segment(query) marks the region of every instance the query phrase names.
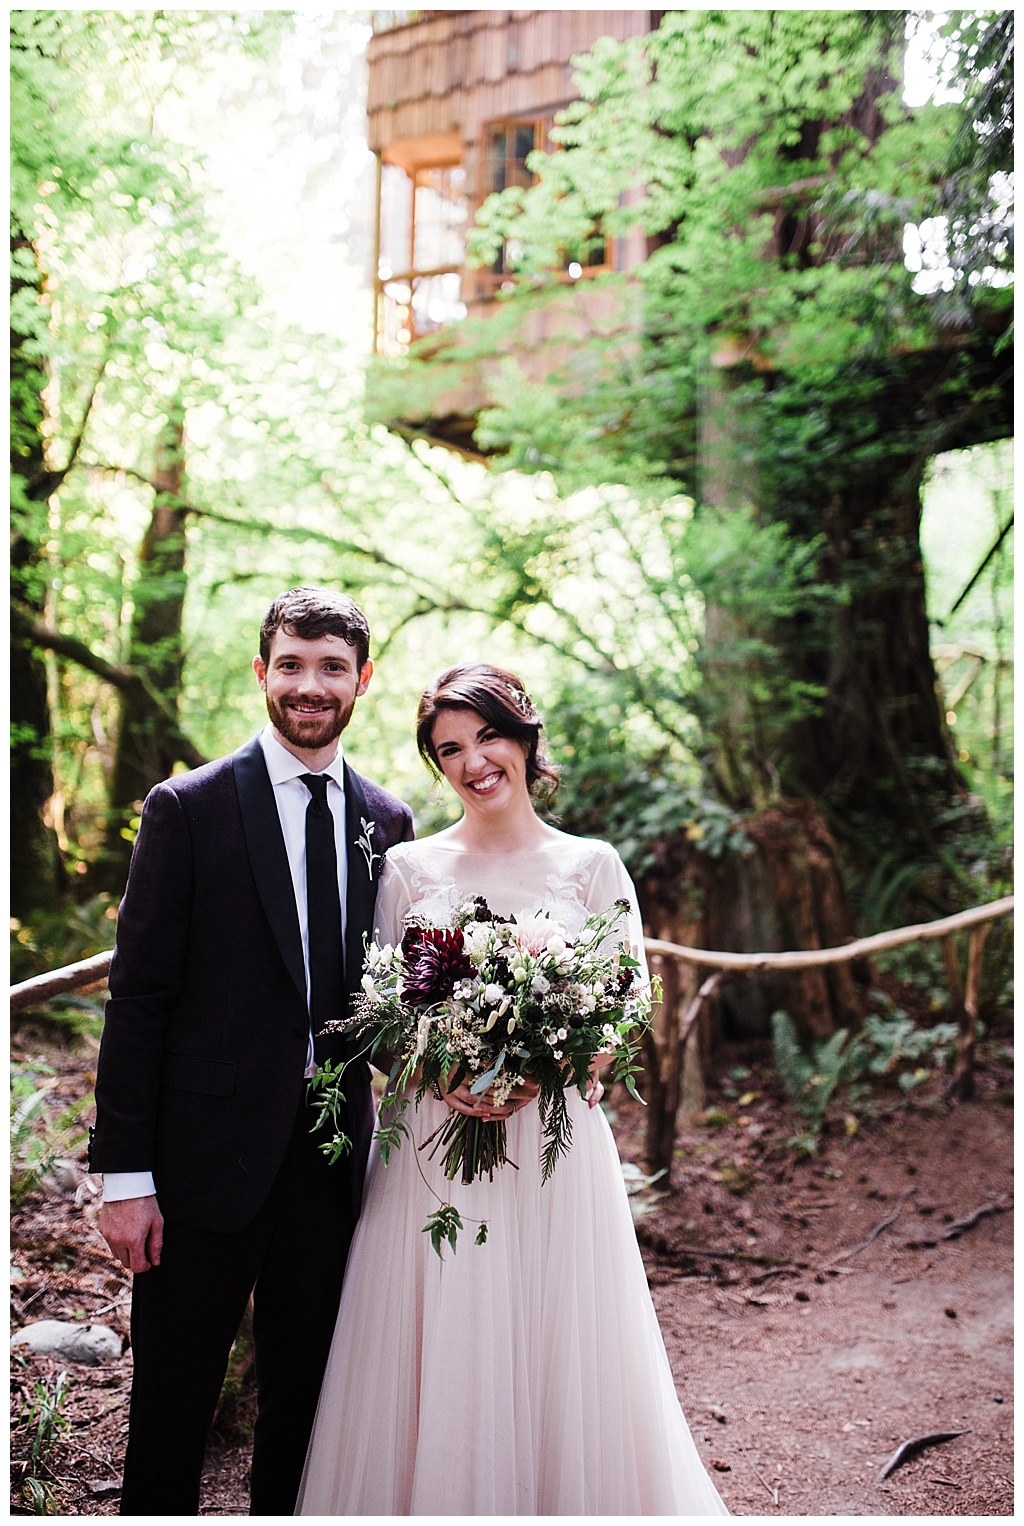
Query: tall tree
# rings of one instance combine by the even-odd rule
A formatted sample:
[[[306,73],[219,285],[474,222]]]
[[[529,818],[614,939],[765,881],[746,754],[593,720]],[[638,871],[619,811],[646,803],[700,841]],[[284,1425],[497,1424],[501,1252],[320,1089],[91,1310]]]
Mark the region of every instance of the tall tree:
[[[183,612],[186,587],[186,511],[183,498],[185,446],[184,409],[175,400],[157,440],[152,486],[154,497],[152,513],[139,552],[128,648],[128,663],[147,683],[121,693],[117,739],[109,788],[108,855],[118,864],[124,857],[122,830],[153,786],[170,775],[181,749],[176,721],[183,666]]]
[[[193,150],[167,142],[158,125],[161,103],[201,81],[217,55],[257,46],[278,28],[209,13],[128,13],[114,17],[87,13],[17,12],[12,14],[12,373],[14,766],[11,803],[16,847],[15,910],[51,904],[61,885],[60,857],[44,810],[54,791],[44,648],[116,683],[123,697],[109,786],[117,862],[113,879],[122,879],[130,844],[121,836],[125,807],[182,758],[197,758],[176,724],[184,585],[183,509],[178,505],[180,466],[168,435],[183,430],[182,400],[195,409],[217,395],[209,365],[228,324],[242,312],[252,293],[218,252],[203,201],[201,164]],[[112,560],[101,600],[82,598],[82,583],[103,564],[107,531],[97,527],[96,507],[105,477],[94,468],[111,457],[117,462],[122,502],[126,480],[154,499],[149,530],[127,564]],[[125,595],[137,602],[125,654],[120,647]],[[73,636],[60,630],[61,605],[72,607],[81,624]]]
[[[19,918],[57,905],[65,884],[56,833],[45,817],[54,788],[47,674],[44,660],[28,635],[28,624],[44,616],[48,586],[47,545],[49,538],[47,499],[58,478],[44,450],[47,331],[46,272],[36,241],[38,199],[44,185],[52,197],[68,205],[85,173],[87,155],[78,132],[83,124],[58,73],[59,30],[52,15],[30,14],[12,18],[11,65],[11,124],[12,128],[10,369],[11,373],[11,629],[10,694],[11,750],[10,795],[12,912]],[[81,28],[76,17],[70,28]]]
[[[838,830],[870,859],[883,838],[934,853],[936,826],[958,784],[931,663],[919,540],[921,479],[937,452],[1003,436],[1010,431],[1010,366],[1003,347],[1010,294],[961,260],[950,278],[971,295],[952,324],[947,304],[919,288],[901,255],[905,228],[938,215],[955,140],[988,185],[995,167],[1007,168],[1005,139],[968,126],[974,105],[905,109],[897,83],[905,17],[898,12],[668,12],[654,36],[620,45],[603,44],[579,64],[580,103],[563,113],[559,151],[532,159],[540,183],[493,198],[481,214],[480,256],[512,236],[524,249],[521,302],[527,305],[595,242],[641,222],[652,253],[640,270],[644,340],[604,318],[600,335],[574,352],[571,369],[536,387],[505,370],[501,404],[484,414],[480,437],[523,470],[551,469],[566,486],[609,479],[687,492],[728,558],[731,522],[738,526],[729,573],[713,566],[702,590],[714,614],[703,635],[698,708],[719,787],[732,804],[748,808],[774,791],[817,798]],[[744,597],[772,565],[772,538],[758,574],[756,537],[734,516],[748,505],[761,532],[779,526],[791,542],[807,549],[804,595],[788,618]],[[992,70],[1005,81],[1005,53],[993,48]]]

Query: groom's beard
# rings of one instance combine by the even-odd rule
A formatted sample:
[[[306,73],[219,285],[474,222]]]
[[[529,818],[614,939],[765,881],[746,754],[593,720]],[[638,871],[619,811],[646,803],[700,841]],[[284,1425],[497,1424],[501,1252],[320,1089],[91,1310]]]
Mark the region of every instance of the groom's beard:
[[[339,737],[350,721],[355,705],[354,698],[346,708],[336,699],[328,698],[323,703],[331,707],[329,713],[321,716],[302,718],[286,707],[281,707],[268,693],[266,700],[269,718],[279,733],[294,746],[309,750],[321,749]]]

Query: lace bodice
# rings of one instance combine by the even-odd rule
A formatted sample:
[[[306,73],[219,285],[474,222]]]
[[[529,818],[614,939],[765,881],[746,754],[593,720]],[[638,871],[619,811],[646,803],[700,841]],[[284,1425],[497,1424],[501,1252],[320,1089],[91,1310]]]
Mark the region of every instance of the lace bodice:
[[[399,942],[406,916],[412,909],[443,927],[455,906],[469,897],[482,896],[500,917],[546,915],[563,923],[572,938],[591,912],[606,910],[619,897],[628,899],[630,910],[619,934],[634,945],[643,960],[643,930],[634,887],[615,848],[600,840],[579,838],[558,831],[536,849],[514,854],[468,852],[442,834],[409,843],[399,843],[389,850],[380,880],[375,921],[375,939],[393,944]]]

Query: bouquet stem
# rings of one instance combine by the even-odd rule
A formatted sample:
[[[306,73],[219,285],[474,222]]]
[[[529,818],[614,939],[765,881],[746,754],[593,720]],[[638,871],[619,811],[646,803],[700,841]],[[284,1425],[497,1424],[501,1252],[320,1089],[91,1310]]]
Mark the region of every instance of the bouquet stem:
[[[462,1182],[469,1183],[486,1175],[491,1180],[494,1170],[509,1162],[507,1154],[507,1134],[504,1120],[487,1121],[471,1117],[453,1110],[441,1129],[430,1137],[437,1140],[430,1152],[430,1158],[443,1146],[442,1166],[447,1180],[453,1180],[461,1173]]]

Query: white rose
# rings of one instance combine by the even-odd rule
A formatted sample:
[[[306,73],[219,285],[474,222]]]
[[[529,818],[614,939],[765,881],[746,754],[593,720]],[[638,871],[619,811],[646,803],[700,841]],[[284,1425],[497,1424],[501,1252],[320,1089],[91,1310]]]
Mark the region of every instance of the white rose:
[[[542,974],[538,974],[533,977],[531,984],[531,990],[534,995],[545,995],[550,989],[550,982]]]
[[[487,1004],[493,1005],[501,1002],[505,994],[502,988],[496,984],[493,983],[486,986],[483,993],[484,1000]]]
[[[556,934],[549,938],[546,945],[546,952],[554,958],[560,958],[566,951],[567,946],[564,940]]]
[[[475,923],[470,923],[463,930],[463,940],[465,952],[473,963],[479,965],[485,957],[490,935],[489,927],[485,924]]]

